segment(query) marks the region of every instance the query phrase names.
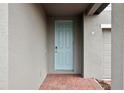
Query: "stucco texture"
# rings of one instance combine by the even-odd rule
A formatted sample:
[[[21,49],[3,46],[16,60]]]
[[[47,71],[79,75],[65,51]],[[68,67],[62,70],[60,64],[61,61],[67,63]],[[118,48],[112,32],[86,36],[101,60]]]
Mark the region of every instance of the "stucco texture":
[[[84,77],[87,78],[93,78],[102,79],[102,73],[103,73],[102,71],[103,67],[102,69],[103,55],[103,34],[101,26],[101,24],[111,24],[111,11],[104,11],[102,12],[100,13],[102,14],[92,16],[88,16],[84,15]],[[91,33],[93,32],[94,34]]]
[[[2,4],[1,2],[0,7],[0,90],[3,89],[8,89],[8,4]]]
[[[38,89],[40,85],[43,81],[47,73],[47,43],[46,45],[47,40],[46,33],[47,35],[46,28],[46,18],[44,12],[40,6],[40,9],[37,5],[33,4],[9,4],[9,46],[9,89]]]

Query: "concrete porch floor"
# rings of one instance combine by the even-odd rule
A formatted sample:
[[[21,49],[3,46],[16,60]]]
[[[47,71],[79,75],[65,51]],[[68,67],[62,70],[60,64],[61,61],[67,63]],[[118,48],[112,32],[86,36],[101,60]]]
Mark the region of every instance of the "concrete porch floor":
[[[101,86],[93,79],[86,78],[88,79],[83,78],[79,75],[64,74],[48,74],[42,85],[40,86],[40,90],[102,90]]]

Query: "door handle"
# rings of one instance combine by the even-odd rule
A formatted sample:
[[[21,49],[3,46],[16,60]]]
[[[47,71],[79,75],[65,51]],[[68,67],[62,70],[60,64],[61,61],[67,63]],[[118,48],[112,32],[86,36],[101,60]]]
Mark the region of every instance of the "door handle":
[[[57,53],[57,49],[58,47],[56,45],[55,49],[55,53]]]
[[[57,46],[54,48],[57,49]]]

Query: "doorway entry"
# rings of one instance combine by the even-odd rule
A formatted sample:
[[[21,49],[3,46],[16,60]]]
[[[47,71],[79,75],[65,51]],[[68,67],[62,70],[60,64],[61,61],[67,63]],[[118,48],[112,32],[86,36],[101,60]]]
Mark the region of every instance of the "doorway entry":
[[[56,71],[59,70],[67,70],[71,71],[74,70],[73,54],[73,20],[55,20],[55,51],[54,49],[55,53],[55,59],[54,66]]]

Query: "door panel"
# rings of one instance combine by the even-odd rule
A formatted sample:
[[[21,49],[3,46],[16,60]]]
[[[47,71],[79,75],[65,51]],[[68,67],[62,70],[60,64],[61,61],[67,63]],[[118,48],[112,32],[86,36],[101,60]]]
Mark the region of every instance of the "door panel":
[[[56,22],[55,20],[55,70],[73,70],[73,22],[71,20],[65,21],[61,21],[57,20]]]

